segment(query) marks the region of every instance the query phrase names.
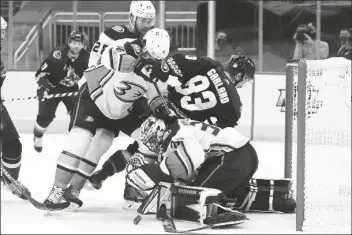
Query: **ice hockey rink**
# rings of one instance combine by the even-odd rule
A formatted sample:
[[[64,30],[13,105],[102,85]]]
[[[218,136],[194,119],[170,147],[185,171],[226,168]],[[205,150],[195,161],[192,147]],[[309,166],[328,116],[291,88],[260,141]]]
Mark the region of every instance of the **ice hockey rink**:
[[[21,200],[2,188],[1,195],[1,234],[15,233],[38,234],[47,234],[54,233],[58,234],[71,233],[91,234],[146,233],[165,233],[161,223],[155,219],[155,215],[145,215],[137,226],[132,223],[137,214],[136,211],[122,209],[123,202],[124,174],[121,173],[108,179],[100,191],[92,191],[82,190],[81,195],[84,204],[78,211],[63,211],[47,212],[36,209],[30,203]],[[20,134],[23,145],[22,169],[20,179],[31,191],[34,198],[41,201],[45,199],[51,189],[55,172],[56,160],[62,150],[66,134],[45,134],[43,141],[43,151],[39,156],[34,150],[32,144],[32,134]],[[273,214],[247,213],[249,219],[244,223],[228,229],[208,229],[200,231],[200,233],[241,234],[266,233],[270,234],[295,233],[302,233],[295,231],[295,214]],[[284,161],[284,144],[279,142],[269,142],[256,141],[252,142],[258,153],[259,159],[259,167],[255,177],[269,177],[278,178],[283,177]],[[100,165],[113,152],[128,145],[132,140],[124,135],[115,139],[114,145],[102,159]],[[198,225],[175,221],[177,229],[188,229],[197,227]],[[313,229],[305,232],[314,233],[333,233],[335,230],[321,230]]]

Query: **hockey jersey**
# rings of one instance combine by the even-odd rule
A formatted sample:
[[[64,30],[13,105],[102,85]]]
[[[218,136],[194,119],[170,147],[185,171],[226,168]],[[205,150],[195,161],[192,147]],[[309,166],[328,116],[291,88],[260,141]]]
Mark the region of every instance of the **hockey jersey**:
[[[37,82],[44,77],[48,80],[49,83],[52,88],[61,87],[66,87],[69,82],[72,86],[76,81],[68,81],[74,77],[81,78],[84,72],[88,67],[89,56],[89,52],[84,49],[81,50],[77,58],[73,58],[69,57],[68,52],[68,45],[66,45],[53,49],[49,55],[43,62],[40,67],[37,71],[35,75]]]
[[[114,26],[106,28],[101,34],[100,33],[99,39],[93,46],[91,52],[89,60],[89,67],[93,65],[96,65],[100,60],[102,55],[107,47],[113,44],[118,40],[126,38],[137,39],[138,37],[136,33],[130,31],[127,26],[123,25],[124,26]]]
[[[238,92],[225,73],[221,65],[217,62],[207,57],[199,57],[179,54],[175,54],[166,61],[170,71],[171,75],[168,80],[169,99],[188,117],[193,120],[204,121],[212,117],[216,117],[220,127],[233,127],[237,125],[237,121],[240,120],[242,104]]]
[[[90,61],[91,66],[85,71],[84,76],[86,83],[86,88],[84,92],[89,94],[89,96],[94,102],[102,113],[107,117],[111,119],[121,119],[129,114],[129,109],[136,100],[144,96],[150,101],[157,97],[158,93],[153,84],[146,81],[141,77],[137,75],[133,72],[138,60],[126,52],[124,46],[126,42],[130,42],[133,49],[134,56],[140,54],[141,50],[140,45],[136,42],[137,35],[130,32],[126,26],[115,26],[104,31],[100,37],[99,42],[109,45],[102,49],[102,54],[97,53],[93,54],[94,46],[92,50],[92,57]],[[161,90],[167,90],[166,83],[159,82],[158,85]],[[120,69],[124,66],[124,70]]]
[[[225,152],[229,152],[241,147],[249,142],[249,138],[242,135],[234,128],[230,127],[224,128],[223,129],[213,125],[187,119],[180,119],[169,126],[170,130],[170,134],[166,137],[163,148],[165,149],[160,167],[165,174],[170,175],[175,178],[181,178],[185,179],[193,173],[208,157],[212,157]]]

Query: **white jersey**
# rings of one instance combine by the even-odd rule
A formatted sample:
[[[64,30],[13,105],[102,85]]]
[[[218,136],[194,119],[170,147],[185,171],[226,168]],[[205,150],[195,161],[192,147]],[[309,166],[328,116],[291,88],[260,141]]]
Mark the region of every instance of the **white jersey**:
[[[217,154],[221,154],[232,151],[241,147],[248,143],[250,139],[240,134],[235,128],[229,127],[222,129],[216,126],[207,124],[206,123],[190,120],[178,120],[177,124],[171,125],[171,133],[166,139],[166,143],[167,145],[165,153],[163,154],[164,158],[160,165],[161,169],[163,172],[176,178],[186,178],[192,174],[209,156],[213,156]]]
[[[134,101],[144,96],[148,99],[149,103],[158,96],[157,90],[155,89],[154,85],[146,81],[141,77],[135,74],[133,71],[137,61],[131,56],[126,54],[124,48],[124,44],[135,40],[137,38],[121,38],[112,42],[110,40],[110,45],[105,47],[100,59],[97,54],[90,59],[90,63],[96,62],[90,68],[85,71],[84,76],[87,83],[90,96],[101,112],[107,117],[111,119],[119,119],[123,118],[129,114],[128,109],[133,105]],[[166,90],[168,84],[161,82],[157,82],[161,90]],[[109,41],[104,35],[100,37],[106,41]],[[120,31],[125,30],[123,27],[118,27]],[[140,50],[136,44],[134,50]]]
[[[106,28],[101,34],[100,33],[99,39],[93,46],[90,55],[88,67],[92,66],[93,65],[97,65],[100,60],[102,55],[108,46],[112,45],[118,40],[126,38],[132,38],[137,39],[138,35],[130,31],[128,27],[124,25],[122,26],[114,26]]]

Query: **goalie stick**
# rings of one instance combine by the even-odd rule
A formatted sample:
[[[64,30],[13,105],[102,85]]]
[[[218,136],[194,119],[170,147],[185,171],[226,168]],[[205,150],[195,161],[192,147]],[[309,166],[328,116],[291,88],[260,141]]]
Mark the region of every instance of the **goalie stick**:
[[[43,210],[47,210],[51,211],[58,210],[62,210],[68,207],[71,204],[68,202],[61,203],[55,204],[45,204],[38,201],[34,199],[31,195],[30,191],[27,189],[20,183],[16,180],[12,178],[12,177],[3,166],[2,164],[1,167],[2,174],[4,174],[8,180],[12,183],[17,190],[21,192],[24,197],[35,207],[38,209]]]

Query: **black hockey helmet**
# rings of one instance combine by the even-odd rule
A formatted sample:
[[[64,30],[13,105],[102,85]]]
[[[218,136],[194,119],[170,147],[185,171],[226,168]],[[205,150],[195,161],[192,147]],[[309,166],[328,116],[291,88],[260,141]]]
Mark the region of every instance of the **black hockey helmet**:
[[[225,69],[229,74],[234,85],[238,88],[242,87],[245,83],[252,81],[253,81],[255,72],[255,66],[254,62],[249,58],[251,57],[241,55],[239,56],[236,55],[231,57],[227,67]]]
[[[68,42],[70,43],[72,41],[78,41],[83,43],[84,41],[84,37],[82,33],[78,31],[72,31],[70,34],[68,40],[69,38]]]

